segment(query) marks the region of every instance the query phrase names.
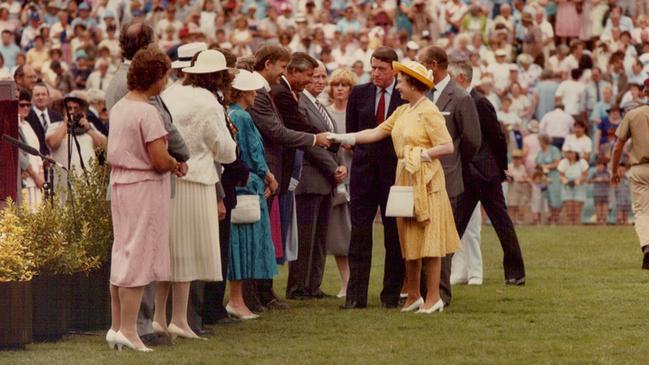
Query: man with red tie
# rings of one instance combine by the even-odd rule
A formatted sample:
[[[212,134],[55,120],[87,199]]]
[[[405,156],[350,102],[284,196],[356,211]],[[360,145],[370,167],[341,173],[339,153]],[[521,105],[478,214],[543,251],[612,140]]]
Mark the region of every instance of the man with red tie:
[[[374,218],[380,206],[384,230],[385,262],[383,286],[380,296],[382,306],[388,308],[397,308],[404,274],[404,264],[401,253],[395,218],[388,217],[384,214],[390,187],[394,184],[397,160],[391,138],[376,143],[354,146],[350,185],[351,201],[350,209],[352,223],[351,240],[349,251],[350,278],[347,291],[345,304],[341,306],[342,309],[365,308],[367,304],[367,296],[371,264],[373,240],[372,235]],[[371,59],[371,72],[372,82],[356,86],[352,89],[348,102],[346,114],[346,132],[351,133],[374,127],[384,121],[399,106],[404,103],[396,87],[396,79],[391,63],[398,60],[397,52],[387,47],[380,47],[373,52]]]

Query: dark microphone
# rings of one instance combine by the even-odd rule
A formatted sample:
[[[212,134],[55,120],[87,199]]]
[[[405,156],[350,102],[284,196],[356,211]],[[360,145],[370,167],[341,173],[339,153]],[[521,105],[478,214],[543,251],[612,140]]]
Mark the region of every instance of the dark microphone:
[[[40,152],[34,148],[12,137],[5,134],[3,134],[1,138],[6,142],[15,146],[32,155],[39,156]]]
[[[10,136],[3,134],[0,138],[4,141],[32,155],[41,157],[42,159],[51,163],[67,171],[65,167],[51,158],[43,154],[38,150]]]

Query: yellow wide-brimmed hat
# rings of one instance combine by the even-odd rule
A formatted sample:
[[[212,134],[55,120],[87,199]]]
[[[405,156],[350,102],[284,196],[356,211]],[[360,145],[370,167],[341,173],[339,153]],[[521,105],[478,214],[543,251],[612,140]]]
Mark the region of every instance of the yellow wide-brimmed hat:
[[[434,85],[434,81],[432,71],[427,69],[425,66],[415,61],[408,61],[404,63],[401,63],[397,61],[393,61],[392,65],[394,70],[408,75],[416,79],[426,85],[427,87],[432,88]]]

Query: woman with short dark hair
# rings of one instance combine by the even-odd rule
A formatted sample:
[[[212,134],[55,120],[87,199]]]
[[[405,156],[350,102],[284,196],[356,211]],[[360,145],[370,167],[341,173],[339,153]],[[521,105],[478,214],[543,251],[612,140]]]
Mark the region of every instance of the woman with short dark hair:
[[[130,65],[127,78],[129,91],[110,111],[111,131],[107,147],[107,160],[111,167],[111,203],[114,237],[112,252],[110,282],[112,321],[111,328],[105,336],[110,348],[126,346],[135,350],[145,352],[151,351],[141,341],[135,328],[144,287],[152,282],[169,280],[170,274],[169,241],[169,224],[170,200],[162,198],[169,195],[170,187],[169,172],[178,169],[178,162],[167,153],[166,131],[158,111],[148,103],[150,97],[158,95],[165,87],[170,64],[168,57],[155,46],[151,45],[137,52]]]

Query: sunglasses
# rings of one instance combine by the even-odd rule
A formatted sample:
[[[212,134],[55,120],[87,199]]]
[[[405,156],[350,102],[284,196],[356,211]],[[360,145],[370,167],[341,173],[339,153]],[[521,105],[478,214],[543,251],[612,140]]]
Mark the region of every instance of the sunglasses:
[[[19,103],[19,107],[22,108],[28,107],[26,108],[28,108],[32,106],[32,104],[30,103]]]

